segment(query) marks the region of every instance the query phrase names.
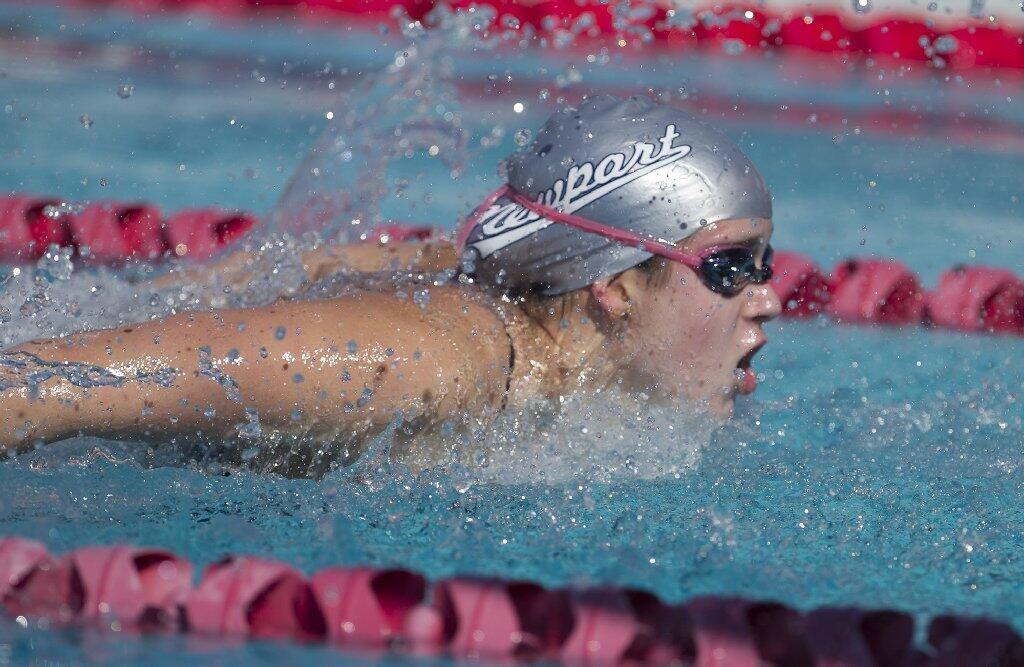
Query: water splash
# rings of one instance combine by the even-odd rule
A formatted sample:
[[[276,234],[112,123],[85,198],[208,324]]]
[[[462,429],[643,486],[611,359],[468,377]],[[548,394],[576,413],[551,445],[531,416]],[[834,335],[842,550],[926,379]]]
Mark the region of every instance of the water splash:
[[[212,351],[210,347],[205,345],[199,347],[199,359],[198,366],[200,375],[209,378],[213,380],[222,387],[228,399],[233,402],[238,403],[242,403],[242,396],[237,381],[219,367],[220,363],[215,363],[212,357]],[[227,359],[228,363],[233,359]]]
[[[604,391],[581,389],[563,397],[555,404],[539,401],[523,409],[501,413],[493,423],[485,421],[463,441],[455,441],[450,448],[448,465],[461,465],[483,480],[508,484],[528,483],[560,484],[576,479],[599,481],[630,479],[673,479],[697,465],[703,448],[707,445],[718,424],[695,405],[683,401],[667,405],[649,404],[644,396],[635,396],[612,389]]]
[[[411,42],[400,51],[383,71],[359,83],[340,100],[332,121],[293,176],[272,213],[268,231],[299,237],[313,231],[320,238],[344,243],[363,238],[376,227],[391,221],[384,212],[385,199],[403,195],[394,188],[393,172],[413,156],[425,157],[442,166],[440,175],[430,172],[430,178],[458,179],[462,175],[468,140],[453,79],[455,48],[473,42],[473,48],[486,51],[490,48],[486,40],[473,37],[480,17],[453,13],[436,29],[427,33],[416,32]],[[420,181],[428,176],[422,168],[416,177]]]
[[[29,352],[19,351],[17,352],[0,352],[0,391],[17,388],[27,388],[35,394],[41,384],[55,378],[64,380],[74,386],[84,388],[113,387],[122,387],[128,382],[153,383],[163,387],[171,387],[179,374],[179,370],[171,367],[162,367],[152,372],[139,370],[128,377],[114,370],[92,364],[70,361],[57,362],[45,360]]]

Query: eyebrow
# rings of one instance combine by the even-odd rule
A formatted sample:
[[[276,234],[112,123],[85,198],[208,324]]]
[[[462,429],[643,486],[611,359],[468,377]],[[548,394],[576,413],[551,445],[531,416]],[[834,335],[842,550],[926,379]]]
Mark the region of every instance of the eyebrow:
[[[754,235],[739,239],[724,239],[715,243],[710,244],[709,248],[716,245],[725,246],[746,246],[752,249],[764,242],[766,245],[771,242],[760,235]]]
[[[767,233],[763,226],[748,224],[739,229],[732,230],[737,233],[738,238],[722,239],[716,243],[720,244],[741,245],[753,245],[763,242],[761,241],[770,242],[770,233]]]

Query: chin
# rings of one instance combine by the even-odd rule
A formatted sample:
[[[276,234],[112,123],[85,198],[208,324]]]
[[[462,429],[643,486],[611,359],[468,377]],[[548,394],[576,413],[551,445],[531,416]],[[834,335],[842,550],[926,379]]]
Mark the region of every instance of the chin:
[[[718,395],[709,402],[709,410],[714,416],[723,420],[729,419],[733,416],[735,409],[735,395],[731,393],[728,395]]]

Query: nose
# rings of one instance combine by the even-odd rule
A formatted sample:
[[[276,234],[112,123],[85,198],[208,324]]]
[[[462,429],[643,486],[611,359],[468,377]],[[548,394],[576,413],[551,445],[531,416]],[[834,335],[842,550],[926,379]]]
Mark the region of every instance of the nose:
[[[744,306],[744,315],[751,320],[768,321],[778,317],[782,310],[781,301],[769,283],[758,285],[752,285],[747,292],[747,296]]]

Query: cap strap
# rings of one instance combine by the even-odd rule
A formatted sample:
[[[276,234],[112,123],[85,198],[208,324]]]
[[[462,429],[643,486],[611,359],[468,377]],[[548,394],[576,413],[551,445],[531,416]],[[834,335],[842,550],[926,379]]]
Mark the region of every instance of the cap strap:
[[[505,184],[493,193],[478,207],[461,228],[457,237],[457,246],[460,250],[464,247],[471,230],[476,226],[481,215],[504,195],[520,206],[549,220],[567,225],[588,233],[596,234],[630,247],[638,248],[651,253],[683,264],[695,269],[701,265],[702,260],[699,256],[684,252],[668,244],[642,237],[630,231],[606,225],[584,217],[563,212],[541,203],[533,201]]]

